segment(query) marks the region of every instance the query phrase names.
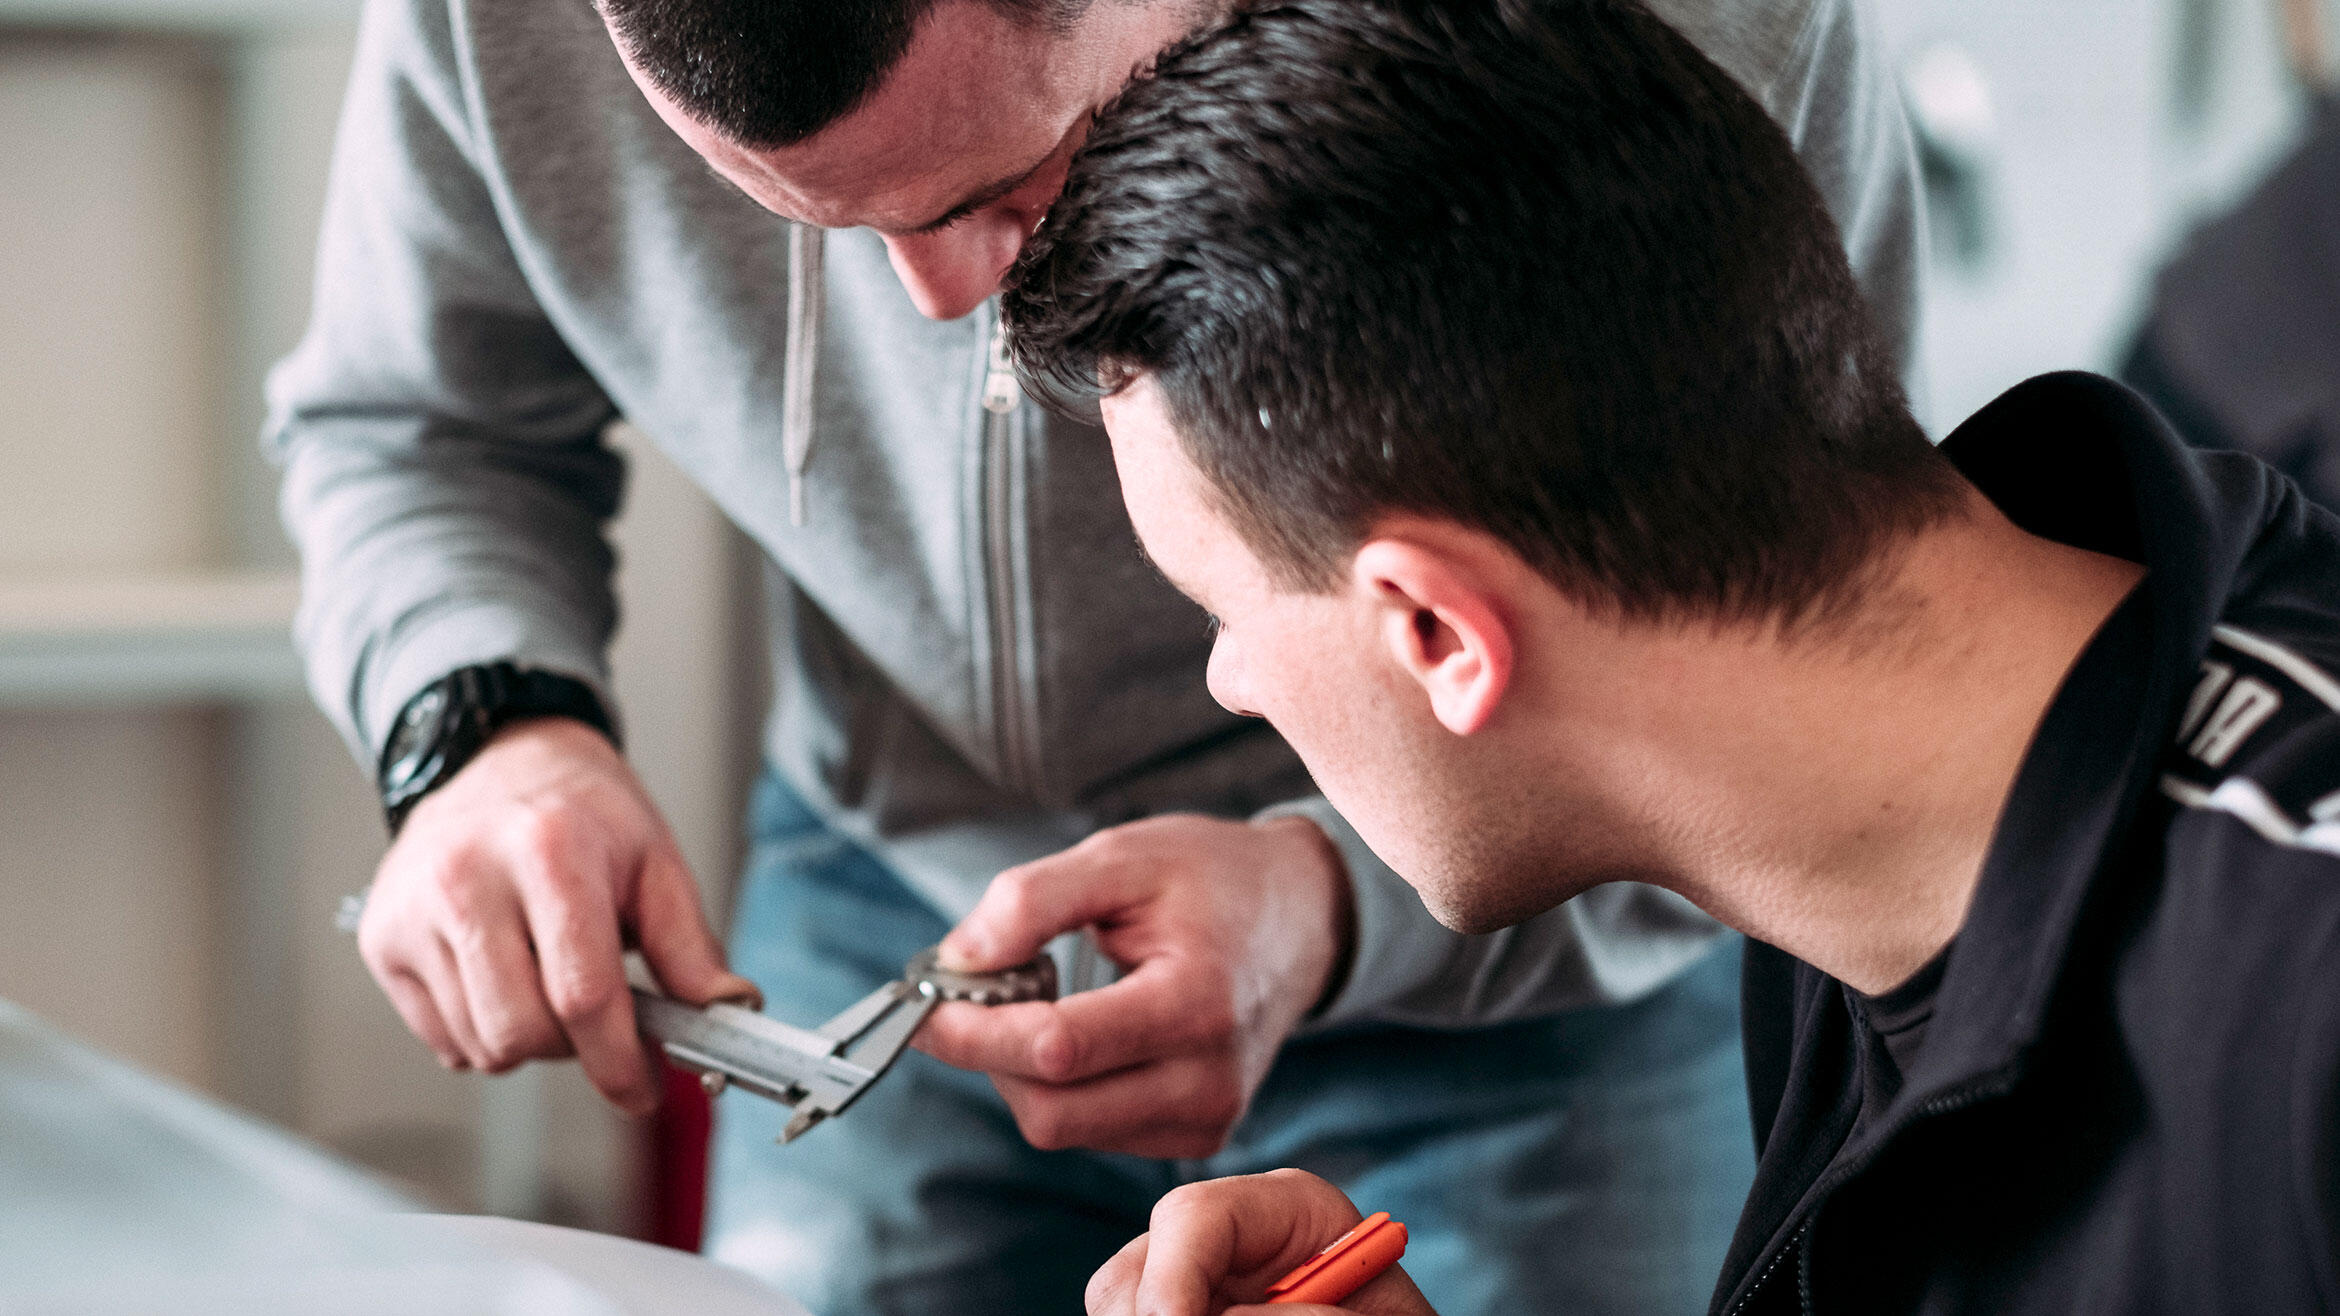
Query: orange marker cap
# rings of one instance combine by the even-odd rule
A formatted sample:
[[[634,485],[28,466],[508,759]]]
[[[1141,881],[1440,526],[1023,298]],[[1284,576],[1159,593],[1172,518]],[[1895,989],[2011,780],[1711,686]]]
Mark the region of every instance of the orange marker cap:
[[[1269,1287],[1267,1304],[1337,1304],[1392,1266],[1405,1252],[1408,1236],[1406,1226],[1393,1220],[1386,1211],[1369,1217]]]

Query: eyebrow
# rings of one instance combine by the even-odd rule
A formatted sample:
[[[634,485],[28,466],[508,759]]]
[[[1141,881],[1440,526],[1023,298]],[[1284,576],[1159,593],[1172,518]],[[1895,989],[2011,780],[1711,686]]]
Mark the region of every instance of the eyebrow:
[[[921,236],[937,232],[1000,200],[1021,186],[1048,161],[1044,158],[1018,175],[989,184],[936,219],[913,228],[875,228],[877,232],[890,236]],[[702,160],[702,165],[708,174],[738,195],[756,205],[763,206],[762,202],[710,161]]]
[[[932,221],[903,231],[906,236],[923,236],[937,232],[995,203],[1019,189],[1052,160],[1071,137],[1090,121],[1094,115],[1080,119],[1066,128],[1065,133],[1028,167],[1010,177],[1003,178],[977,191]]]
[[[1153,556],[1147,548],[1142,538],[1132,532],[1131,540],[1137,549],[1141,559],[1165,583],[1191,602],[1209,612],[1210,608],[1199,596],[1167,571]]]
[[[1016,191],[1043,167],[1055,154],[1057,147],[1052,146],[1047,154],[1019,173],[996,181],[978,190],[932,221],[899,231],[908,236],[924,236],[940,231],[995,203]]]
[[[908,235],[923,236],[938,232],[997,202],[1020,187],[1040,167],[1036,165],[1017,177],[998,181],[983,188],[936,219],[906,231]]]

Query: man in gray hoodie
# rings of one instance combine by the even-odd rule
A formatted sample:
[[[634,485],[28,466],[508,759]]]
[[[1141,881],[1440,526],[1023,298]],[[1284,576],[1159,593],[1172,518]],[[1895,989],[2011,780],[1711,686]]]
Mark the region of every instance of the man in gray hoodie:
[[[836,1126],[776,1154],[769,1107],[725,1105],[708,1246],[832,1313],[1070,1311],[1086,1277],[1178,1182],[1282,1164],[1317,1169],[1415,1226],[1414,1274],[1444,1309],[1694,1310],[1720,1256],[1749,1172],[1734,1017],[1735,951],[1687,904],[1649,888],[1609,887],[1490,938],[1448,934],[1324,801],[1271,730],[1218,709],[1201,679],[1209,626],[1137,553],[1101,436],[1034,405],[999,342],[990,294],[1052,199],[1093,108],[1219,4],[1163,0],[603,0],[371,0],[336,155],[311,332],[271,381],[271,433],[308,582],[299,627],[315,693],[381,783],[396,834],[359,932],[365,959],[408,1024],[447,1064],[491,1071],[572,1053],[611,1100],[639,1111],[655,1091],[620,977],[619,948],[638,945],[668,990],[697,1001],[762,991],[779,1014],[816,1018],[859,996],[982,904],[948,944],[964,968],[1003,964],[1084,926],[1122,978],[1054,1005],[938,1012],[923,1045],[992,1080],[911,1058]],[[728,970],[673,843],[617,750],[602,653],[614,621],[604,529],[623,479],[601,432],[621,415],[649,433],[769,554],[775,698]],[[1914,302],[1915,199],[1905,134],[1856,0],[1668,0],[1658,6],[1786,125],[1835,212],[1872,300],[1905,335]],[[1393,1092],[1379,1081],[1401,1056],[1425,1079]]]

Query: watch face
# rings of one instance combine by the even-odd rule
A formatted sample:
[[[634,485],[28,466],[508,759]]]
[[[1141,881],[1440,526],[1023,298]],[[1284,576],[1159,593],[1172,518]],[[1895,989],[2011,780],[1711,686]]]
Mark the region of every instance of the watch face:
[[[617,743],[609,717],[588,685],[558,674],[520,671],[507,661],[459,669],[415,695],[400,714],[384,747],[378,783],[394,836],[408,807],[464,767],[501,725],[520,717],[552,715],[574,718],[596,728]]]
[[[448,692],[444,686],[433,686],[411,701],[393,732],[382,782],[385,791],[395,791],[410,784],[436,756],[440,736],[438,728],[448,701]]]
[[[444,686],[434,686],[415,699],[405,713],[404,721],[409,732],[419,731],[436,718],[445,705],[447,695]]]

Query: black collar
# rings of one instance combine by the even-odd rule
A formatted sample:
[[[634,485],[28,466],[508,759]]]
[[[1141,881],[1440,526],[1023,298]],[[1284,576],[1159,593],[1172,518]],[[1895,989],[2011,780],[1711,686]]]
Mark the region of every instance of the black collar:
[[[1934,1020],[1897,1106],[1920,1107],[1964,1086],[2012,1079],[2035,1044],[2100,868],[2121,843],[2154,780],[2185,693],[2267,515],[2274,491],[2254,467],[2223,459],[2215,468],[2182,444],[2152,409],[2122,386],[2093,375],[2070,373],[2039,377],[2008,392],[1958,428],[1942,450],[2016,525],[2044,537],[2142,563],[2146,581],[2100,630],[2052,701],[2018,773],[1945,976]]]
[[[2117,383],[2085,374],[2057,374],[2021,384],[1978,413],[1944,442],[1943,451],[2013,522],[2035,534],[2140,562],[2148,574],[2083,651],[2046,711],[2012,786],[1967,915],[1951,950],[1927,1036],[1890,1108],[1847,1143],[1858,1113],[1858,1089],[1832,1091],[1829,1077],[1776,1093],[1778,1124],[1806,1126],[1817,1136],[1806,1146],[1767,1149],[1728,1267],[1731,1311],[1774,1268],[1811,1204],[1854,1173],[1913,1120],[2012,1088],[2036,1049],[2105,871],[2128,843],[2217,620],[2246,574],[2245,562],[2282,498],[2278,479],[2250,460],[2187,450],[2148,406]],[[1759,978],[1749,979],[1750,1010],[1798,1010],[1795,1022],[1766,1017],[1761,1026],[1794,1029],[1806,1076],[1842,1074],[1829,1013],[1848,1010],[1840,988],[1758,1001]]]

